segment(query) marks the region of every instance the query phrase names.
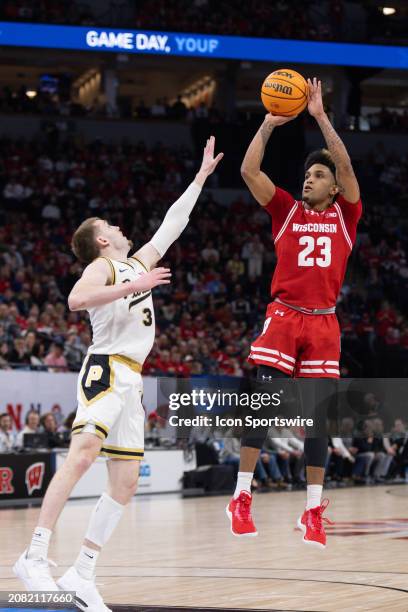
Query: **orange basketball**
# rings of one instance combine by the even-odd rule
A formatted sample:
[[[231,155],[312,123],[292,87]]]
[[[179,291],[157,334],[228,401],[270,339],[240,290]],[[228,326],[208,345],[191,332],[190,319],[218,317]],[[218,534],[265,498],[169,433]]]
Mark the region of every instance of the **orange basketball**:
[[[261,93],[261,99],[266,109],[274,115],[289,116],[294,116],[303,111],[307,104],[307,98],[308,86],[306,80],[297,72],[290,69],[283,68],[275,71],[268,75],[262,84]]]

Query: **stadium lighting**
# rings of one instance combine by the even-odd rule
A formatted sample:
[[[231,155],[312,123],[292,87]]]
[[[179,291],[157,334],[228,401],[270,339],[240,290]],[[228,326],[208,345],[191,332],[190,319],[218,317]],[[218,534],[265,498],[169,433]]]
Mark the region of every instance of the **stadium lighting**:
[[[35,90],[27,90],[26,92],[26,96],[30,98],[33,98],[37,96],[37,91]]]
[[[383,13],[383,15],[387,16],[395,14],[396,10],[395,8],[391,7],[383,7],[382,11]]]

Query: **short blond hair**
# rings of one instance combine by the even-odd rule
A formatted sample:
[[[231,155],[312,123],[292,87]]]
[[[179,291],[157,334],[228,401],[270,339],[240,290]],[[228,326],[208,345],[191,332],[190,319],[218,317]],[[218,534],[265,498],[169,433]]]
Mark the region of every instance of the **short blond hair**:
[[[89,264],[96,259],[100,255],[100,251],[96,241],[96,233],[95,222],[100,219],[97,217],[91,217],[82,222],[81,224],[74,233],[72,238],[71,245],[72,250],[77,258],[84,264]]]

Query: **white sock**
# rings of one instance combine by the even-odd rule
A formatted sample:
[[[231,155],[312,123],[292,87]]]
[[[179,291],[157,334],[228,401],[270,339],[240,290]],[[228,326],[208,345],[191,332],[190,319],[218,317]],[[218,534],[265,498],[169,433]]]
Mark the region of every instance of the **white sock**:
[[[238,477],[236,487],[233,498],[236,499],[242,490],[246,491],[251,494],[251,484],[253,477],[253,472],[238,472]]]
[[[48,550],[51,534],[52,536],[52,531],[46,528],[37,526],[34,530],[33,535],[27,554],[27,558],[32,559],[36,559],[40,558],[47,559],[48,555]]]
[[[100,552],[83,545],[82,546],[80,552],[74,564],[74,566],[81,577],[87,580],[91,580],[94,578],[95,572],[96,563],[99,553]]]
[[[321,505],[321,499],[323,487],[322,485],[307,485],[307,499],[306,510],[314,508]]]

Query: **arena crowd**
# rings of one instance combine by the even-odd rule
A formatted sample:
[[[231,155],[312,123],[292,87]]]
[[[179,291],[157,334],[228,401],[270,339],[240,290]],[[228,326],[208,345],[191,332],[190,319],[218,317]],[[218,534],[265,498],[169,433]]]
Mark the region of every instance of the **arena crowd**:
[[[192,152],[182,148],[172,150],[159,143],[149,150],[143,142],[119,146],[107,145],[100,142],[84,145],[43,140],[33,142],[4,140],[0,142],[0,191],[2,198],[0,217],[0,361],[3,368],[12,364],[62,370],[78,369],[91,341],[87,313],[67,311],[67,296],[82,269],[69,249],[72,231],[85,217],[98,215],[120,225],[137,246],[151,238],[168,208],[193,177],[196,164]],[[252,370],[246,362],[249,345],[262,325],[275,261],[271,240],[269,216],[253,202],[248,204],[240,196],[224,207],[204,192],[195,210],[188,228],[169,252],[165,261],[173,270],[172,286],[155,290],[157,340],[145,367],[145,374],[199,375],[204,372],[242,376]],[[343,347],[342,374],[352,376],[405,376],[407,371],[408,326],[405,314],[408,310],[407,221],[404,209],[404,185],[407,179],[407,159],[388,155],[378,144],[365,164],[360,164],[365,213],[359,227],[358,238],[338,305]],[[391,194],[394,198],[386,208],[383,203]]]

